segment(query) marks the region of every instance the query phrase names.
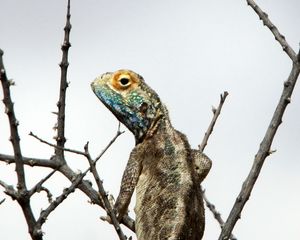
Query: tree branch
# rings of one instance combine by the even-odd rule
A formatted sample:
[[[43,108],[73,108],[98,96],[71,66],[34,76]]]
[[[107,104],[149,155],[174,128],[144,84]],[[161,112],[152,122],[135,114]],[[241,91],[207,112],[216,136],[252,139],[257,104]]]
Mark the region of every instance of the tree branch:
[[[118,235],[120,240],[125,240],[127,239],[122,230],[111,205],[108,199],[107,194],[100,179],[99,175],[96,169],[96,161],[93,161],[90,155],[88,148],[88,143],[87,143],[84,148],[85,150],[86,156],[90,166],[91,171],[93,175],[97,185],[99,193],[105,209],[107,213],[111,220],[111,222],[113,225]]]
[[[4,67],[3,60],[2,55],[3,57],[3,52],[0,48],[0,78],[2,85],[3,93],[4,97],[3,102],[5,106],[5,111],[7,115],[9,120],[10,130],[11,135],[10,140],[12,143],[15,159],[16,166],[16,170],[18,181],[18,189],[21,191],[26,191],[26,185],[24,169],[21,151],[20,144],[20,138],[18,132],[18,124],[19,124],[15,116],[13,104],[10,94],[10,85],[11,85],[7,78],[6,72]]]
[[[214,115],[213,116],[212,120],[206,132],[201,144],[199,145],[199,149],[202,153],[203,152],[207,144],[209,138],[212,132],[216,122],[221,112],[222,108],[227,96],[228,96],[228,92],[226,91],[224,91],[224,93],[220,95],[220,100],[219,105],[217,109],[213,108],[212,110]]]
[[[54,158],[49,160],[50,159],[44,159],[27,157],[23,157],[23,164],[33,167],[35,166],[44,167],[48,167],[54,169],[58,169],[61,164],[57,162]],[[15,163],[15,157],[11,155],[4,154],[0,154],[0,161],[4,162],[8,164]]]
[[[72,149],[58,146],[54,144],[51,144],[51,143],[40,138],[36,135],[31,132],[30,131],[29,135],[35,138],[41,142],[50,146],[56,149],[60,149],[60,150],[69,152],[81,155],[86,156],[86,153],[84,152]]]
[[[41,232],[42,232],[41,227],[44,224],[51,212],[55,210],[68,196],[70,194],[75,191],[75,190],[89,170],[89,169],[84,172],[85,173],[78,174],[74,180],[73,181],[70,187],[64,189],[62,194],[59,196],[53,201],[51,203],[45,210],[41,211],[40,215],[35,225],[34,232],[38,233]]]
[[[42,191],[40,190],[46,191],[49,202],[53,201],[50,199],[52,199],[52,195],[49,190],[41,186],[56,172],[56,169],[55,169],[51,171],[46,177],[42,179],[30,190],[28,192],[29,197],[31,197],[34,193],[38,192]]]
[[[2,186],[5,190],[4,192],[8,195],[14,200],[17,199],[18,195],[18,193],[14,188],[13,186],[8,184],[1,180],[0,181],[0,186]]]
[[[68,51],[71,45],[69,41],[70,31],[71,31],[70,16],[71,18],[70,11],[70,0],[68,0],[67,10],[66,23],[64,30],[65,31],[64,40],[63,44],[61,48],[63,53],[62,58],[62,60],[60,64],[61,72],[60,91],[59,100],[57,104],[58,109],[57,128],[57,138],[56,136],[57,146],[61,147],[59,148],[55,148],[55,154],[59,159],[59,161],[64,162],[65,162],[63,148],[66,141],[65,134],[65,116],[66,94],[66,90],[68,86],[67,79],[67,71],[69,63],[68,60]]]
[[[262,9],[252,0],[246,0],[248,5],[256,12],[260,19],[261,20],[262,20],[264,25],[268,27],[273,34],[275,38],[279,43],[282,47],[283,49],[291,59],[295,64],[297,62],[297,58],[296,54],[292,48],[290,46],[285,39],[285,38],[279,31],[276,26],[272,23],[268,17],[268,14],[262,11]]]
[[[55,157],[50,160],[46,159],[42,159],[26,157],[23,157],[24,161],[24,164],[31,166],[50,167],[48,168],[56,169],[65,176],[72,182],[76,179],[78,175],[66,164],[61,165],[58,161],[55,160]],[[103,203],[99,198],[99,193],[92,187],[88,181],[83,180],[78,186],[79,189],[89,197],[91,202],[100,206],[105,209]],[[120,135],[124,133],[123,131],[121,132],[119,128],[116,134],[108,144],[101,152],[94,161],[98,161],[108,149],[116,140]],[[135,230],[135,224],[133,219],[132,219],[127,215],[122,218],[124,225],[134,232]],[[8,163],[15,163],[14,156],[8,155],[0,154],[0,161]]]
[[[264,137],[261,143],[258,151],[255,156],[253,164],[251,169],[246,179],[243,184],[240,192],[238,196],[226,222],[219,237],[220,240],[228,239],[237,221],[240,217],[243,208],[245,204],[248,200],[250,196],[252,190],[262,168],[264,162],[266,158],[270,155],[271,151],[270,152],[271,145],[277,130],[279,126],[282,122],[282,117],[287,106],[291,100],[291,96],[300,72],[300,62],[294,63],[290,74],[287,81],[283,83],[285,84],[278,104],[272,118]]]
[[[42,233],[35,234],[33,231],[36,221],[30,205],[30,198],[27,193],[26,183],[25,178],[24,165],[23,158],[21,153],[20,140],[18,132],[18,122],[15,116],[13,105],[10,94],[10,87],[11,83],[7,79],[6,73],[3,62],[3,52],[0,48],[0,79],[2,83],[3,93],[4,97],[3,101],[9,121],[11,137],[10,138],[13,146],[15,165],[16,163],[17,184],[17,192],[15,196],[19,204],[22,209],[24,215],[28,226],[29,232],[33,240],[42,240]]]
[[[228,92],[226,91],[224,91],[224,93],[220,95],[220,101],[217,109],[213,108],[212,107],[213,117],[205,134],[201,144],[199,145],[199,149],[202,153],[203,152],[207,144],[209,138],[212,133],[216,122],[221,112],[222,108],[227,96],[228,96]],[[207,207],[212,213],[214,217],[217,221],[222,229],[224,222],[224,220],[222,218],[220,213],[216,210],[215,205],[210,202],[206,196],[205,190],[202,189],[202,185],[201,187],[202,195]],[[230,239],[232,240],[236,240],[237,238],[232,234],[231,233]]]

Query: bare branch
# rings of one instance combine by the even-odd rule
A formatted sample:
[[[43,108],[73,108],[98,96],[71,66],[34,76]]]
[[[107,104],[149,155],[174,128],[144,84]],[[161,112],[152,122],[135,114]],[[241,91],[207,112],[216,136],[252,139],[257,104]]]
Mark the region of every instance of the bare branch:
[[[264,25],[268,27],[273,34],[276,40],[279,42],[283,49],[291,59],[295,64],[297,62],[297,58],[296,54],[292,48],[290,46],[285,39],[285,38],[279,31],[276,26],[272,23],[268,17],[268,14],[262,11],[262,9],[252,0],[246,0],[248,5],[250,5],[257,14],[259,16],[260,20],[262,20]]]
[[[15,116],[13,104],[10,94],[10,83],[7,78],[6,72],[4,67],[2,55],[3,56],[4,52],[0,49],[0,79],[2,83],[3,94],[4,96],[3,102],[5,106],[5,110],[9,120],[10,130],[11,135],[10,140],[12,142],[14,153],[16,166],[16,170],[18,181],[18,187],[21,191],[25,191],[26,189],[26,185],[24,169],[21,151],[20,144],[20,138],[18,132],[18,124],[19,124]]]
[[[199,145],[199,149],[202,153],[203,152],[207,144],[209,138],[212,132],[216,122],[221,112],[222,108],[227,96],[228,96],[228,92],[226,91],[224,91],[224,93],[220,95],[220,100],[218,108],[216,109],[213,108],[213,114],[214,114],[211,122],[206,132],[201,144]]]
[[[41,186],[58,170],[55,169],[53,170],[44,178],[39,181],[32,189],[28,191],[28,195],[31,197],[34,193],[42,191],[44,191],[48,194],[47,195],[49,202],[53,201],[50,199],[52,199],[52,195],[49,190],[44,187]]]
[[[66,164],[62,164],[57,161],[54,156],[52,160],[24,157],[24,164],[31,166],[50,167],[48,168],[56,169],[65,176],[72,182],[79,176]],[[77,187],[88,196],[93,204],[96,204],[104,208],[103,202],[99,198],[99,193],[92,187],[88,181],[83,180]],[[122,133],[119,127],[116,134],[106,147],[103,149],[95,161],[98,161],[100,158],[116,140]],[[132,219],[127,215],[123,217],[123,224],[134,232],[135,230],[135,224],[133,219]],[[15,163],[14,156],[8,155],[0,154],[0,160],[10,164],[11,163]]]
[[[240,217],[242,209],[249,198],[252,190],[262,168],[264,162],[266,158],[270,155],[270,151],[271,145],[277,130],[279,126],[282,122],[282,117],[287,106],[290,103],[293,90],[300,72],[300,62],[294,63],[290,74],[287,81],[283,83],[285,84],[278,104],[272,118],[264,137],[261,143],[258,151],[255,156],[253,164],[251,169],[247,177],[242,186],[242,188],[238,196],[226,222],[219,237],[220,240],[228,239],[233,228]]]
[[[70,11],[70,0],[68,0],[67,13],[66,20],[66,24],[64,28],[65,35],[64,36],[64,40],[61,48],[63,53],[62,58],[62,60],[60,64],[61,72],[60,91],[59,100],[57,104],[58,109],[57,128],[57,135],[56,139],[57,143],[57,146],[61,147],[61,148],[56,148],[55,151],[56,156],[59,158],[59,161],[65,162],[64,157],[64,155],[63,148],[66,141],[65,134],[65,110],[66,94],[66,90],[68,86],[67,79],[67,71],[69,63],[68,60],[68,51],[71,45],[69,41],[70,31],[71,31],[70,16],[71,18]]]
[[[89,170],[89,169],[84,172],[85,173],[78,174],[74,180],[73,181],[70,187],[64,189],[62,194],[59,196],[53,201],[51,203],[47,208],[40,213],[40,216],[37,221],[35,225],[34,232],[41,232],[41,227],[45,222],[52,211],[54,211],[68,196],[70,194],[75,191],[75,190],[77,187],[82,181],[82,180]]]
[[[95,159],[95,162],[97,162],[103,155],[107,150],[115,141],[120,135],[124,133],[124,131],[120,131],[120,126],[119,124],[117,132],[115,136],[113,138],[109,143],[102,151]]]
[[[127,239],[122,230],[111,205],[110,204],[107,194],[100,179],[99,175],[96,169],[96,162],[92,160],[88,148],[88,143],[87,143],[84,148],[88,161],[90,165],[90,168],[96,182],[99,192],[101,198],[105,209],[107,213],[110,218],[113,225],[118,235],[120,240],[125,240]],[[118,128],[118,132],[119,134],[119,130]]]
[[[216,110],[213,106],[213,109],[212,107],[213,117],[209,126],[206,132],[201,144],[199,145],[199,149],[202,153],[203,152],[207,144],[209,138],[214,128],[216,122],[221,112],[222,108],[227,96],[228,96],[228,92],[226,91],[224,91],[224,93],[220,95],[220,100],[218,108]],[[202,189],[202,185],[201,187],[202,195],[207,207],[211,211],[215,218],[218,222],[221,228],[223,227],[224,222],[219,212],[216,210],[215,205],[214,205],[210,202],[206,196],[205,190]],[[236,240],[236,237],[232,234],[231,233],[230,239],[232,240]]]
[[[4,192],[8,195],[14,200],[16,200],[18,197],[18,193],[14,188],[13,186],[8,184],[1,180],[0,181],[0,186],[2,186],[5,190]]]
[[[3,52],[0,48],[0,79],[2,83],[3,93],[4,97],[3,101],[5,106],[9,121],[11,135],[10,139],[12,143],[14,152],[14,158],[16,166],[17,180],[18,178],[17,189],[17,194],[15,195],[16,199],[21,207],[26,220],[28,226],[29,232],[33,240],[42,240],[42,233],[35,234],[33,231],[36,221],[31,208],[29,195],[28,197],[27,192],[25,177],[24,166],[23,158],[21,153],[20,140],[18,132],[18,122],[15,116],[13,105],[10,94],[10,88],[11,82],[7,78],[5,68],[4,68],[2,56],[3,56]],[[9,191],[6,193],[14,193]]]
[[[83,179],[87,173],[91,170],[90,166],[87,170],[80,174],[75,174],[66,163],[62,167],[60,167],[58,171],[59,171],[65,175],[72,183],[70,187],[65,189],[62,194],[53,201],[48,207],[48,208],[42,211],[38,220],[37,221],[34,232],[40,232],[42,224],[46,221],[50,213],[56,209],[56,207],[68,197],[68,195],[75,191],[76,188],[82,186],[92,188],[89,184],[83,181]],[[119,130],[115,137],[114,137],[103,151],[102,156],[104,153],[112,144],[120,134]],[[96,202],[101,206],[104,208],[103,203],[99,200],[99,196],[100,195],[96,194],[96,198],[98,199],[94,202]],[[87,157],[89,157],[84,153],[83,155]]]
[[[215,205],[210,202],[207,198],[205,194],[205,190],[202,191],[202,192],[204,200],[208,209],[211,211],[214,217],[217,221],[219,224],[221,228],[221,230],[224,224],[224,220],[222,218],[220,213],[216,210]],[[232,234],[231,233],[230,238],[232,240],[237,240],[237,238]]]
[[[0,201],[0,205],[4,203],[6,199],[5,198]]]
[[[44,167],[48,167],[54,169],[58,169],[61,164],[54,160],[54,158],[49,160],[50,159],[44,159],[27,157],[23,157],[23,164],[33,167],[36,166]],[[15,157],[11,155],[1,154],[0,155],[0,161],[4,162],[8,164],[15,163]]]
[[[51,143],[40,138],[36,135],[31,132],[30,131],[29,135],[35,138],[41,142],[57,149],[58,149],[69,152],[81,155],[86,156],[85,152],[80,151],[76,150],[63,147],[58,146],[54,144],[51,144]]]

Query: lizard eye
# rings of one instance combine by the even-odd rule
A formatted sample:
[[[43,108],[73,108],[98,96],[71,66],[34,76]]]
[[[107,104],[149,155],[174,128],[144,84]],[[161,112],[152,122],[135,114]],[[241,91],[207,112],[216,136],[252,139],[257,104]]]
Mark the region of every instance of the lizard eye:
[[[129,83],[129,79],[124,77],[120,79],[119,80],[120,84],[123,86],[127,86]]]
[[[118,73],[118,72],[112,77],[111,82],[112,85],[116,90],[120,90],[121,91],[129,89],[134,83],[134,80],[130,74],[126,73]]]

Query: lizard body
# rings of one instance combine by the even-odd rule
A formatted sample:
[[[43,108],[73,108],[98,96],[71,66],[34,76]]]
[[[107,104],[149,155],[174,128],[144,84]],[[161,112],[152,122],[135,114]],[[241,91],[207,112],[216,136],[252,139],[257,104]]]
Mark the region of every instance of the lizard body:
[[[162,104],[158,95],[145,82],[141,76],[129,70],[120,70],[113,73],[106,73],[95,79],[91,86],[94,92],[101,101],[135,136],[136,144],[130,155],[122,180],[120,191],[114,207],[120,221],[126,212],[132,195],[136,188],[136,204],[135,208],[136,218],[136,233],[138,240],[200,240],[203,235],[205,222],[203,201],[200,188],[200,183],[207,175],[211,167],[211,162],[207,156],[196,150],[192,150],[187,140],[186,136],[172,127],[166,107]]]

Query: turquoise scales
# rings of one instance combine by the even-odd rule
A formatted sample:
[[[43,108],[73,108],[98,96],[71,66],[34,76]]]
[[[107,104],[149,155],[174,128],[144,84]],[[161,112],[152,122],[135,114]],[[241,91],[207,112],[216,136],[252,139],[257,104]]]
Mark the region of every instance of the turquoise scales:
[[[138,75],[135,75],[140,79],[140,83],[138,88],[133,89],[130,91],[126,91],[124,95],[120,92],[116,91],[112,91],[113,85],[108,84],[107,80],[111,77],[111,73],[106,73],[96,80],[97,84],[92,84],[92,87],[96,95],[115,116],[132,131],[136,138],[136,139],[140,139],[149,128],[152,120],[155,116],[156,110],[161,107],[160,99],[156,93],[149,87],[145,84],[142,78]],[[124,86],[120,84],[119,88],[125,90],[127,82],[126,78],[122,75],[119,75],[124,82]],[[118,86],[115,86],[117,91],[118,90]]]
[[[129,70],[120,70],[113,73],[106,73],[97,78],[91,85],[94,92],[103,104],[135,135],[136,145],[132,151],[123,175],[120,192],[114,207],[120,221],[126,212],[134,189],[136,189],[136,204],[135,208],[136,218],[136,233],[139,240],[169,239],[198,240],[202,238],[204,227],[204,209],[200,186],[201,181],[205,178],[211,168],[211,162],[208,157],[196,150],[191,149],[185,135],[174,129],[170,122],[167,109],[161,102],[158,95],[147,85],[141,76]]]

